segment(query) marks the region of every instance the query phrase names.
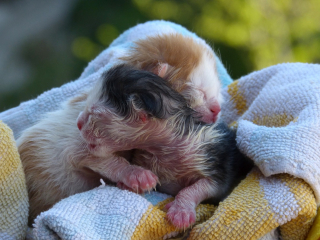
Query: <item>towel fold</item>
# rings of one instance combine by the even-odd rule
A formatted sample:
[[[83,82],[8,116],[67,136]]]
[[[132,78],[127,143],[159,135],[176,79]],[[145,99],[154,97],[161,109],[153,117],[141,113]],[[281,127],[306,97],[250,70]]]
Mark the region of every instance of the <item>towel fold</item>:
[[[221,202],[211,218],[203,223],[194,227],[188,239],[261,239],[274,229],[279,227],[280,234],[283,240],[301,240],[305,239],[311,226],[316,213],[316,207],[314,195],[309,185],[301,179],[296,178],[286,174],[280,174],[269,177],[265,177],[258,169],[254,169],[225,200]]]
[[[318,206],[320,202],[320,91],[320,65],[316,64],[308,64],[296,63],[294,64],[280,64],[250,74],[230,84],[224,92],[224,96],[226,100],[222,108],[222,119],[232,126],[237,127],[237,140],[238,146],[242,152],[252,159],[265,176],[270,176],[280,173],[286,173],[305,180],[313,189]]]
[[[39,215],[36,220],[34,225],[33,236],[29,239],[43,239],[52,240],[61,238],[70,240],[77,239],[112,239],[116,240],[121,239],[125,240],[158,239],[165,239],[176,236],[179,232],[165,219],[165,214],[162,210],[165,204],[173,200],[170,196],[156,192],[149,193],[143,197],[134,193],[119,189],[115,187],[103,186],[103,185],[90,191],[74,195],[61,201],[49,210]],[[209,218],[212,214],[215,207],[207,205],[197,207],[197,221],[202,221]]]
[[[282,239],[294,240],[305,239],[312,224],[316,211],[315,199],[312,190],[308,184],[301,179],[295,178],[287,174],[280,174],[267,178],[258,169],[254,169],[235,189],[228,198],[217,207],[207,204],[200,204],[197,208],[197,222],[190,232],[187,239],[192,240],[201,239],[205,240],[214,239],[262,239],[275,228],[279,227]],[[81,239],[129,239],[133,240],[152,239],[166,239],[184,235],[183,230],[178,230],[166,220],[166,214],[163,210],[164,205],[173,200],[170,196],[156,192],[141,196],[134,193],[107,186],[101,186],[90,191],[72,196],[63,200],[47,211],[39,215],[35,221],[32,239],[64,239],[68,240]]]

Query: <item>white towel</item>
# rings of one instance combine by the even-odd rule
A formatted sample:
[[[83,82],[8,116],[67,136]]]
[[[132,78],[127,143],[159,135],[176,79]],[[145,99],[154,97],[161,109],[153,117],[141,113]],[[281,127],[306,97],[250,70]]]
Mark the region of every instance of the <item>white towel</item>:
[[[222,118],[229,124],[233,124],[237,122],[238,127],[237,134],[237,142],[241,151],[252,159],[265,176],[269,176],[280,173],[288,173],[296,177],[304,179],[313,188],[318,204],[320,203],[320,109],[320,65],[316,64],[308,64],[297,63],[293,64],[281,64],[264,69],[260,71],[254,72],[232,83],[224,93],[225,101],[223,107],[223,111]]]

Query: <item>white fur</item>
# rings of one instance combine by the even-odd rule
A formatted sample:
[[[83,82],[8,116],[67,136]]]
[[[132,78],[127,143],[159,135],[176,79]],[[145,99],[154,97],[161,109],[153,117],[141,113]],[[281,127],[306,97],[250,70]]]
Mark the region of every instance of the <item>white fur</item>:
[[[214,59],[213,55],[209,54],[206,51],[203,55],[199,64],[192,72],[190,77],[191,81],[191,83],[189,83],[204,94],[204,95],[202,99],[200,97],[199,101],[204,101],[207,99],[215,98],[221,106],[222,101],[221,88],[221,84],[218,77],[216,69],[216,63]],[[196,105],[202,105],[200,102]]]

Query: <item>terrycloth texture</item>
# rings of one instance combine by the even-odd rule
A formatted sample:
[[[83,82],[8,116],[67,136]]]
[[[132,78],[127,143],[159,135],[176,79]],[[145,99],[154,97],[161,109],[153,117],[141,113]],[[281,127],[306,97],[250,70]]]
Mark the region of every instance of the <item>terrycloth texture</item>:
[[[97,188],[87,192],[75,195],[61,201],[51,209],[39,215],[34,224],[35,228],[33,234],[30,238],[52,240],[61,238],[71,240],[77,239],[90,240],[88,239],[140,240],[144,239],[148,240],[165,239],[178,234],[174,227],[165,219],[165,213],[161,210],[165,204],[173,200],[167,195],[155,192],[148,194],[144,198],[134,193],[107,186],[101,186]],[[200,205],[197,210],[197,220],[202,221],[209,218],[212,214],[215,207],[207,205]]]
[[[270,177],[264,177],[258,169],[254,169],[240,184],[231,194],[228,198],[222,201],[212,217],[205,222],[194,227],[188,239],[256,239],[260,239],[276,227],[280,227],[280,233],[283,240],[302,240],[306,238],[316,212],[316,207],[314,195],[309,185],[301,179],[295,178],[287,174],[281,174]]]
[[[24,239],[27,228],[28,210],[28,198],[23,170],[19,155],[14,140],[12,132],[1,120],[0,123],[0,240],[11,240]]]
[[[111,45],[92,61],[88,65],[78,80],[66,84],[59,88],[55,88],[42,94],[38,98],[22,103],[17,107],[4,112],[0,114],[0,119],[8,125],[13,131],[16,139],[19,137],[22,131],[36,123],[44,113],[58,109],[61,103],[70,97],[75,95],[82,91],[83,89],[93,85],[103,72],[117,64],[121,63],[119,58],[125,55],[130,47],[134,46],[134,41],[146,38],[149,36],[159,35],[169,33],[179,33],[193,38],[203,44],[206,44],[204,40],[200,38],[195,34],[189,31],[185,28],[172,22],[158,20],[156,21],[150,21],[133,27],[126,31],[113,41]],[[222,86],[226,86],[232,82],[232,80],[218,57],[217,58],[217,67]]]
[[[286,173],[305,180],[313,189],[318,206],[320,202],[320,91],[320,65],[295,63],[297,64],[282,64],[270,67],[250,74],[232,83],[224,93],[225,101],[223,108],[222,118],[229,124],[237,126],[237,141],[239,149],[253,160],[265,176],[269,176],[280,173]]]
[[[217,209],[213,206],[201,204],[197,209],[197,224],[193,228],[188,239],[192,240],[203,239],[271,239],[264,236],[279,225],[283,240],[294,240],[305,239],[312,222],[316,209],[315,200],[311,188],[303,180],[295,178],[287,174],[282,174],[269,178],[264,177],[259,170],[255,169],[232,193],[226,200],[221,203]],[[120,190],[114,187],[102,186],[87,192],[75,195],[61,201],[51,209],[39,215],[34,226],[33,239],[58,239],[57,235],[63,239],[130,239],[134,240],[165,239],[176,236],[179,232],[165,219],[165,214],[162,210],[164,205],[173,200],[167,195],[155,192],[145,195],[145,198],[131,192]]]

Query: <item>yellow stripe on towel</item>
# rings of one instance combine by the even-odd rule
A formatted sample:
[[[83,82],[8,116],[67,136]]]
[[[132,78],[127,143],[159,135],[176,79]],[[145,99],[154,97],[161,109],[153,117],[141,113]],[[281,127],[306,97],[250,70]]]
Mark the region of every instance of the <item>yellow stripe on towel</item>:
[[[135,230],[135,231],[131,239],[133,240],[150,239],[154,240],[159,239],[168,239],[177,235],[183,231],[181,230],[177,230],[166,218],[166,213],[167,212],[163,211],[165,205],[173,200],[175,198],[169,198],[159,203],[155,206],[151,205],[147,211],[144,214]],[[196,209],[196,224],[202,223],[207,220],[212,216],[214,212],[217,207],[212,205],[206,204],[200,204]]]
[[[213,216],[207,221],[194,227],[188,240],[195,239],[217,239],[221,240],[226,239],[258,239],[270,232],[272,230],[280,226],[281,235],[284,240],[288,239],[293,240],[304,240],[312,224],[316,211],[316,204],[313,192],[309,185],[301,179],[293,177],[287,174],[283,174],[275,175],[270,178],[264,177],[260,171],[255,169],[244,179],[224,201],[220,203]]]
[[[148,209],[144,214],[135,230],[131,240],[152,239],[156,240],[157,239],[163,239],[163,237],[172,233],[174,234],[176,231],[175,232],[175,227],[167,221],[165,217],[166,213],[162,211],[156,206],[149,205],[151,206]],[[166,202],[171,202],[167,200],[166,200]]]
[[[296,240],[305,239],[311,226],[312,226],[313,222],[316,212],[316,207],[315,198],[312,190],[310,186],[303,179],[295,178],[287,174],[280,174],[279,177],[289,188],[292,193],[293,193],[300,208],[298,216],[287,223],[281,226],[280,225],[280,230],[283,240]]]
[[[209,239],[217,239],[221,240],[226,239],[258,239],[279,225],[274,218],[274,214],[269,207],[267,200],[264,199],[264,194],[259,183],[259,172],[253,172],[243,181],[240,184],[232,193],[229,197],[219,204],[219,206],[214,215],[209,220],[202,224],[195,226],[192,231],[189,239],[200,239],[204,240]]]
[[[241,91],[239,91],[238,81],[235,81],[229,85],[228,88],[228,92],[231,97],[231,101],[234,103],[235,107],[236,110],[237,108],[238,114],[240,116],[248,109],[247,102]]]
[[[28,209],[28,198],[24,175],[21,162],[13,136],[11,129],[5,125],[1,120],[0,123],[0,197],[0,239],[24,239],[27,227]]]

